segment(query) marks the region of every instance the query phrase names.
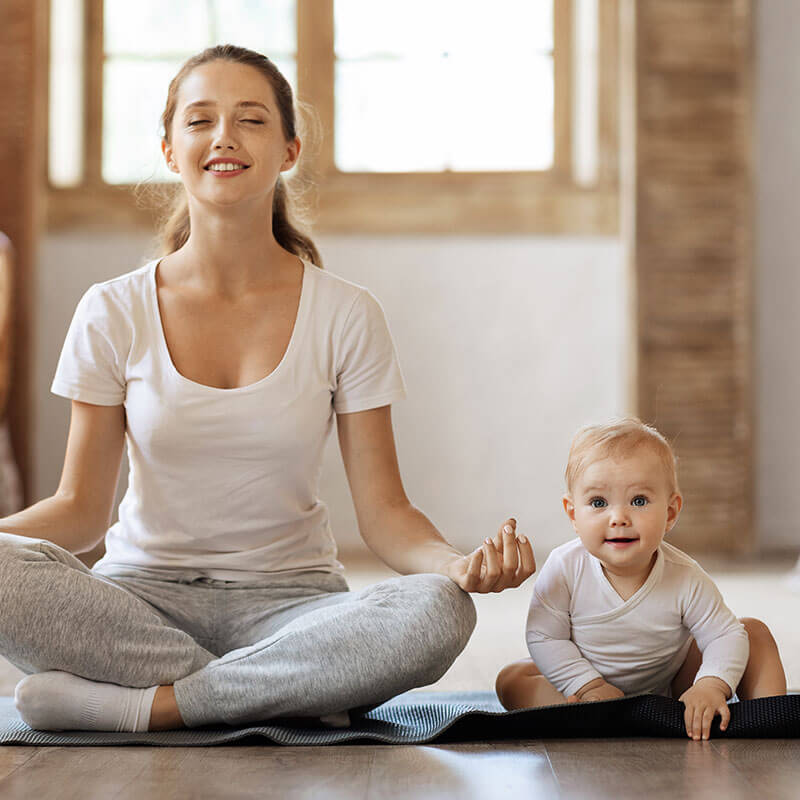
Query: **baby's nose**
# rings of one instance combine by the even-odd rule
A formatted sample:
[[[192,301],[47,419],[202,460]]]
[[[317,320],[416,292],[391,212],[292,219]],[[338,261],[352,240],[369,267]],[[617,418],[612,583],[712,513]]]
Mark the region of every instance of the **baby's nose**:
[[[624,514],[618,513],[613,515],[610,523],[612,527],[628,526],[630,523],[627,517]]]

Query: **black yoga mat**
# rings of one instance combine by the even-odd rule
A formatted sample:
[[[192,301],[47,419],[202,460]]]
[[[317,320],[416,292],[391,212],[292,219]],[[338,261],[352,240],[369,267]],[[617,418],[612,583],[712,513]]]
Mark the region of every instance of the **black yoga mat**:
[[[32,730],[21,720],[10,697],[0,697],[0,744],[107,746],[134,744],[157,746],[205,746],[260,741],[264,744],[313,745],[357,743],[412,744],[519,739],[621,737],[685,737],[682,703],[664,697],[644,695],[603,702],[556,706],[511,712],[504,711],[492,692],[410,692],[396,698],[360,717],[354,718],[350,728],[326,728],[316,721],[283,719],[261,724],[249,724],[238,727],[216,726],[170,731],[141,733],[89,732],[76,731],[50,732]],[[800,736],[800,695],[790,695],[731,703],[731,722],[726,732],[720,732],[717,718],[712,729],[712,738],[792,738]]]

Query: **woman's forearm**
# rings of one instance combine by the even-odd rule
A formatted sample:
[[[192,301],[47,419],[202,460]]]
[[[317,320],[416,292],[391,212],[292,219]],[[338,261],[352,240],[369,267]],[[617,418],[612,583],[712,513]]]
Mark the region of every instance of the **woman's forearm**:
[[[0,533],[8,533],[30,538],[43,539],[50,541],[73,553],[80,553],[90,550],[103,536],[105,529],[99,526],[96,516],[82,509],[70,498],[64,495],[57,494],[40,501],[16,513],[4,518],[0,518]]]
[[[464,555],[449,544],[425,515],[410,504],[397,506],[385,510],[368,521],[360,524],[362,536],[372,551],[388,565],[401,574],[424,573],[436,573],[445,574],[445,567],[447,563]]]

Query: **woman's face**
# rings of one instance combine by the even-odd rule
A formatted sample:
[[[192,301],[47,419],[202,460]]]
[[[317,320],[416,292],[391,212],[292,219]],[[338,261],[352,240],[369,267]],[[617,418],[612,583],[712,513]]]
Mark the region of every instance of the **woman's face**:
[[[162,141],[162,149],[170,169],[179,174],[190,197],[200,202],[218,205],[232,205],[246,201],[266,200],[271,197],[279,173],[292,167],[299,154],[301,140],[285,141],[280,114],[271,84],[255,67],[218,60],[197,67],[184,79],[179,89],[170,142]]]

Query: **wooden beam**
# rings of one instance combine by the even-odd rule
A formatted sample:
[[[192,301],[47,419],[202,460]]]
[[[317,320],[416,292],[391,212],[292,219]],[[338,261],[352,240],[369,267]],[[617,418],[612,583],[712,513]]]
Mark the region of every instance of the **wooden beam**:
[[[627,73],[633,76],[622,85],[623,167],[622,226],[630,258],[635,338],[632,403],[641,418],[656,425],[674,443],[679,459],[679,475],[685,499],[684,513],[670,540],[686,550],[749,553],[755,548],[753,459],[752,288],[752,92],[751,0],[624,0],[622,34]]]
[[[46,4],[40,0],[5,0],[3,7],[3,24],[0,28],[0,72],[3,76],[3,121],[0,127],[0,172],[4,177],[0,191],[0,228],[9,237],[15,253],[13,283],[14,288],[13,345],[8,413],[13,451],[22,477],[25,502],[31,501],[33,415],[32,411],[33,351],[32,341],[34,325],[33,296],[35,285],[35,248],[40,219],[38,199],[43,159],[46,103],[44,66],[46,62]]]

